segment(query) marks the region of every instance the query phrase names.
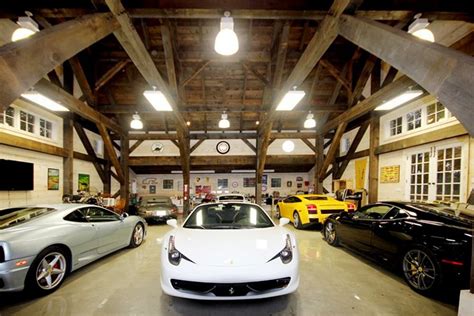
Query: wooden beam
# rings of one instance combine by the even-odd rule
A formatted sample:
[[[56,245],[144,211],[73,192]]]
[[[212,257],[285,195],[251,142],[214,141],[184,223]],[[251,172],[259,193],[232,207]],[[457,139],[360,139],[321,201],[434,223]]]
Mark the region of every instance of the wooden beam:
[[[464,128],[461,124],[457,124],[452,126],[444,127],[440,129],[415,136],[407,138],[401,140],[378,146],[375,150],[375,154],[379,155],[386,153],[405,149],[425,144],[436,142],[443,140],[464,136],[468,134],[465,127]]]
[[[130,184],[129,183],[129,140],[127,135],[121,135],[121,142],[120,147],[122,148],[120,158],[120,169],[122,173],[122,180],[120,186],[120,197],[124,202],[124,207],[123,211],[128,213],[130,196],[129,188]],[[116,169],[117,173],[119,171]]]
[[[242,139],[243,142],[255,153],[257,152],[257,148],[247,139]]]
[[[190,149],[190,153],[191,153],[197,149],[204,141],[206,139],[201,139],[197,141]]]
[[[48,97],[53,100],[60,102],[63,106],[67,108],[71,111],[95,123],[102,124],[116,133],[122,134],[122,130],[120,126],[114,121],[93,109],[77,99],[70,94],[45,79],[41,79],[35,86],[35,90]]]
[[[324,149],[323,147],[324,143],[324,139],[322,135],[318,135],[316,138],[315,145],[316,151],[315,149],[316,156],[314,168],[314,175],[313,179],[314,185],[314,192],[318,194],[322,194],[323,192],[323,183],[320,178],[319,175],[322,169],[324,162]]]
[[[384,79],[381,88],[385,87],[389,84],[393,82],[399,70],[392,66],[391,65],[387,73],[387,74]]]
[[[348,104],[350,108],[352,106],[354,105],[358,102],[362,95],[362,93],[367,83],[367,82],[371,75],[375,65],[375,63],[377,60],[376,56],[370,55],[365,62],[356,84],[353,91],[352,92],[349,96],[349,100]]]
[[[31,87],[49,72],[85,48],[103,38],[119,27],[118,23],[110,13],[100,13],[81,17],[56,25],[32,35],[28,40],[9,43],[0,48],[0,87],[0,111],[4,110],[25,91]]]
[[[137,140],[129,149],[129,154],[130,154],[140,146],[144,141],[145,140]]]
[[[312,150],[316,153],[318,152],[318,150],[316,146],[311,143],[308,139],[304,138],[300,139]]]
[[[176,73],[174,55],[172,42],[169,25],[169,21],[164,21],[161,27],[161,31],[163,47],[165,57],[165,61],[168,77],[168,84],[173,94],[175,100],[179,100],[177,77]]]
[[[78,122],[74,122],[74,126],[77,133],[88,155],[92,158],[92,162],[102,182],[103,183],[107,182],[106,181],[105,175],[103,167],[99,164],[97,157],[97,156],[91,143],[86,133],[83,128]]]
[[[339,31],[342,36],[387,62],[414,80],[447,107],[466,128],[472,137],[474,134],[474,111],[472,111],[472,101],[474,97],[474,75],[474,57],[440,45],[421,40],[407,33],[384,24],[366,19],[343,15],[341,19]],[[414,56],[421,56],[415,59]]]
[[[239,133],[235,132],[221,133],[191,133],[189,137],[192,139],[257,139],[258,135],[257,133],[249,132],[245,132]],[[175,133],[155,133],[141,134],[129,133],[129,140],[174,140],[178,139],[178,135]],[[309,132],[284,132],[279,133],[271,133],[270,139],[312,139],[316,138],[317,133]],[[118,136],[113,136],[113,139],[118,139]]]
[[[337,173],[336,173],[334,178],[336,179],[340,179],[341,178],[349,163],[353,158],[354,160],[354,156],[359,145],[369,125],[369,121],[365,121],[360,127],[348,151],[341,164],[339,165]],[[338,163],[336,159],[336,164]]]
[[[287,52],[288,48],[288,44],[290,27],[290,22],[286,21],[283,26],[280,37],[278,45],[278,50],[276,56],[276,61],[274,74],[273,78],[272,87],[274,90],[280,88],[283,75]]]
[[[14,147],[33,151],[52,155],[64,157],[68,157],[68,154],[65,149],[55,146],[21,137],[6,133],[0,131],[0,144],[6,145]]]
[[[269,86],[270,84],[265,75],[264,75],[259,72],[253,67],[242,61],[241,63],[244,68],[248,71],[250,72],[266,86]]]
[[[202,62],[202,64],[197,68],[195,72],[181,83],[180,82],[180,86],[184,87],[185,86],[198,75],[212,62],[209,60]]]
[[[348,123],[344,122],[338,126],[335,134],[332,140],[331,145],[328,151],[319,174],[320,179],[324,176],[330,164],[334,164],[335,159],[337,152],[338,154],[340,141],[344,133]]]
[[[131,61],[127,59],[118,62],[104,73],[96,82],[94,89],[95,92],[97,92],[106,84],[119,72]]]
[[[104,125],[99,123],[97,126],[104,142],[104,146],[108,156],[110,159],[117,175],[120,183],[123,183],[124,179],[124,173],[123,173],[121,165],[118,159],[114,148],[112,144],[113,141],[112,141],[108,132],[105,126]]]
[[[72,115],[66,115],[63,119],[63,150],[64,154],[63,159],[63,178],[62,182],[63,186],[63,194],[73,194],[74,180],[74,141],[73,124]],[[31,143],[23,145],[30,145],[26,149],[31,150]],[[22,142],[27,139],[23,138]],[[1,135],[0,139],[2,139]]]
[[[380,116],[376,113],[372,113],[370,121],[370,132],[369,161],[368,176],[369,180],[368,195],[368,199],[369,203],[374,203],[378,201],[378,190],[379,168],[379,157],[374,150],[379,146],[380,128]]]
[[[327,60],[322,60],[318,63],[320,64],[324,67],[325,67],[328,72],[338,81],[340,82],[343,87],[347,90],[350,99],[352,95],[352,86],[350,82],[342,75],[342,71],[340,71],[331,63]]]
[[[83,94],[87,102],[90,106],[95,106],[96,103],[95,96],[88,81],[85,73],[83,69],[78,56],[73,56],[73,57],[69,59],[69,64],[70,64],[76,79]]]

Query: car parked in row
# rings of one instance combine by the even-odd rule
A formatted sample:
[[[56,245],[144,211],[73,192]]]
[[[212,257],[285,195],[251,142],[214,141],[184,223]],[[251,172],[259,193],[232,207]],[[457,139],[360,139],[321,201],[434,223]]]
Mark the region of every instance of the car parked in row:
[[[312,194],[305,194],[301,195],[291,195],[279,201],[276,207],[277,218],[284,217],[289,218],[295,228],[300,229],[311,225],[324,223],[324,222],[329,215],[343,211],[349,212],[350,211],[354,211],[355,205],[351,203],[342,202],[326,195]]]
[[[343,245],[371,258],[381,259],[385,263],[391,263],[402,272],[404,278],[410,287],[416,291],[425,294],[431,293],[441,288],[442,285],[459,287],[468,286],[471,263],[472,239],[474,218],[466,216],[456,216],[453,211],[445,207],[434,204],[403,202],[382,202],[365,206],[353,213],[343,212],[331,215],[325,222],[322,232],[327,243],[334,246]]]
[[[172,202],[170,198],[166,196],[146,196],[142,198],[142,199],[138,208],[138,215],[145,219],[148,222],[165,222],[169,219],[176,219],[178,214],[178,207],[174,204]]]

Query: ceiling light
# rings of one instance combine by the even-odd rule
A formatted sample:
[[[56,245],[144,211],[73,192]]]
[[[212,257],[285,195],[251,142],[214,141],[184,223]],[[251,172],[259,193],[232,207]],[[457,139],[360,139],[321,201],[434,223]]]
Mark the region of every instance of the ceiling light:
[[[257,119],[256,124],[257,125],[261,124],[260,123]]]
[[[21,17],[18,18],[17,24],[21,26],[20,28],[16,29],[13,33],[11,37],[11,39],[13,42],[21,40],[26,38],[30,36],[39,31],[38,24],[31,18],[32,14],[31,12],[27,11],[25,12],[27,16]]]
[[[293,152],[293,151],[295,147],[294,142],[290,140],[287,140],[283,142],[282,147],[283,151],[287,152],[288,153]]]
[[[133,118],[131,122],[130,123],[130,127],[133,129],[143,129],[143,122],[142,122],[140,117],[137,113],[132,116]]]
[[[314,119],[314,115],[310,112],[309,112],[304,123],[304,128],[315,128],[316,126],[316,121]]]
[[[219,128],[229,128],[230,126],[230,122],[229,122],[227,114],[225,112],[221,115],[221,119],[218,124]]]
[[[188,120],[186,123],[187,126],[190,126],[191,124],[190,120],[189,122]]]
[[[219,54],[227,56],[235,54],[239,49],[239,44],[237,34],[233,31],[234,27],[233,18],[230,17],[230,12],[226,11],[223,18],[221,18],[220,27],[220,32],[217,34],[214,47],[216,52]]]
[[[172,111],[172,108],[170,104],[165,96],[161,91],[155,90],[155,86],[153,90],[147,90],[142,93],[145,97],[155,109],[157,111]]]
[[[193,174],[206,174],[215,173],[215,170],[191,170],[190,173]],[[181,174],[184,173],[180,170],[173,170],[172,169],[171,174]]]
[[[305,95],[305,91],[296,90],[292,90],[287,92],[278,105],[276,109],[278,111],[290,111],[302,100]]]
[[[434,42],[435,40],[433,33],[428,29],[426,27],[430,24],[427,18],[420,18],[422,14],[418,14],[416,15],[415,16],[415,20],[409,25],[408,29],[408,33],[410,33],[415,36],[419,38],[427,41]]]
[[[390,110],[395,108],[423,94],[423,91],[419,90],[409,90],[411,91],[407,91],[400,95],[384,103],[376,108],[374,109],[377,111],[381,111]]]
[[[41,94],[35,91],[28,91],[20,95],[22,96],[22,97],[31,101],[35,103],[52,111],[62,111],[64,112],[69,111],[68,109],[57,102],[52,100]]]

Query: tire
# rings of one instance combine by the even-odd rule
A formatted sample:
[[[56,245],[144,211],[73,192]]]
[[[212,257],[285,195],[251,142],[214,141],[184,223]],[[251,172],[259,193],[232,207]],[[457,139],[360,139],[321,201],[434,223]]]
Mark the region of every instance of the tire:
[[[404,279],[412,289],[421,294],[427,295],[436,292],[436,291],[441,283],[442,278],[440,265],[431,251],[421,246],[412,246],[403,253],[401,266]]]
[[[63,282],[70,268],[69,267],[70,260],[68,260],[68,256],[64,250],[61,247],[53,246],[47,248],[38,254],[28,271],[25,283],[25,289],[33,294],[42,296],[49,294],[57,290]]]
[[[132,232],[132,233],[130,241],[129,248],[136,248],[140,246],[143,242],[144,238],[144,233],[145,233],[143,224],[139,223],[137,224],[136,224]]]
[[[340,245],[340,241],[338,236],[336,230],[335,224],[333,220],[327,220],[323,227],[324,231],[324,236],[327,243],[332,246],[336,247]]]
[[[300,217],[297,211],[296,210],[293,214],[293,224],[296,229],[301,229],[303,228]]]
[[[281,218],[281,215],[279,206],[276,206],[276,218],[279,219]]]

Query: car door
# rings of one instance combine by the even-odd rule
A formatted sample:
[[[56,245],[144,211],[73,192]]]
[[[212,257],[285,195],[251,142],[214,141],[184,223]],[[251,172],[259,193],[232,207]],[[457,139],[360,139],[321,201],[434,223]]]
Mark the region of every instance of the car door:
[[[339,219],[340,225],[338,227],[338,233],[343,243],[360,251],[368,253],[372,252],[372,246],[371,241],[373,233],[373,225],[385,215],[391,208],[391,206],[377,204],[375,205],[368,205],[351,214],[343,212]]]
[[[300,200],[293,196],[290,196],[283,200],[283,208],[282,217],[285,217],[290,219],[291,221],[293,218],[294,205]]]
[[[94,223],[87,222],[84,209],[79,209],[70,213],[63,218],[70,226],[68,235],[69,243],[72,247],[73,259],[73,267],[84,265],[94,260],[98,255],[97,249],[99,245],[97,234],[97,230]]]
[[[120,216],[115,213],[105,209],[97,207],[87,207],[86,217],[89,222],[94,224],[97,230],[98,246],[98,252],[100,255],[108,253],[121,247],[124,245],[126,235],[123,231],[127,228]]]

